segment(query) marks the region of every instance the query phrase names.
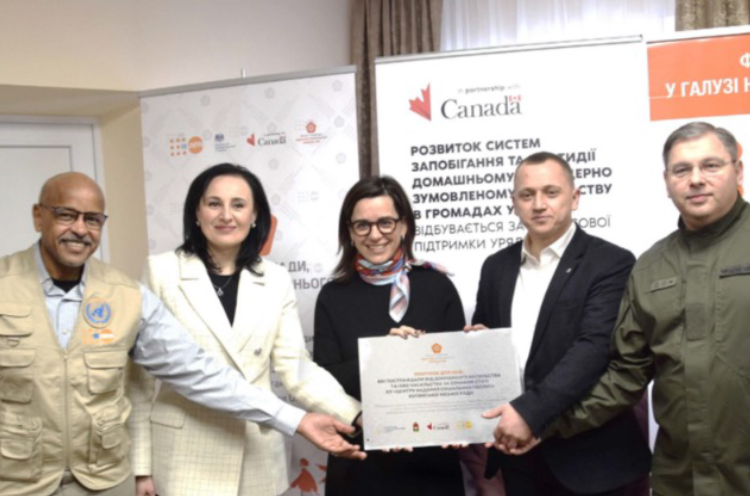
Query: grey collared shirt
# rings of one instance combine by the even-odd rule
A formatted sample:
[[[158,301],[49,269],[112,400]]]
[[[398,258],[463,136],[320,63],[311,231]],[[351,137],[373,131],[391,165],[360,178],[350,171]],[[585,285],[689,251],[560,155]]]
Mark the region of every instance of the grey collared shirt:
[[[204,406],[231,414],[249,421],[263,424],[290,436],[294,434],[305,412],[298,408],[283,402],[270,392],[248,383],[236,370],[218,363],[203,350],[157,297],[141,284],[142,308],[137,338],[130,354],[133,361],[189,399]],[[56,286],[42,262],[39,244],[35,249],[35,258],[46,306],[61,348],[66,349],[76,323],[85,290],[87,272],[84,265],[81,282],[67,292]]]

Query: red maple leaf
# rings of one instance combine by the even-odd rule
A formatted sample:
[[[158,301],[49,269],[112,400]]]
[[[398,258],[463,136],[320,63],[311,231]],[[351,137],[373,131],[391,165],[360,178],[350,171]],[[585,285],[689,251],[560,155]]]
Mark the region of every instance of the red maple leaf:
[[[421,90],[422,98],[409,99],[410,106],[410,110],[416,113],[426,119],[431,121],[431,108],[430,85],[428,85],[425,89]]]

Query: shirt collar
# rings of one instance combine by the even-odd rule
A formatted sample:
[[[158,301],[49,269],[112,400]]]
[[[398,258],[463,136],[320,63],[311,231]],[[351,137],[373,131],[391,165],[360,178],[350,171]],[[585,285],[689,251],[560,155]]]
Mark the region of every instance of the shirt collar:
[[[524,239],[522,244],[521,261],[522,266],[527,260],[532,261],[538,265],[545,259],[561,259],[565,251],[571,242],[577,228],[576,223],[572,222],[568,229],[562,236],[541,251],[539,261],[527,250],[528,234]]]
[[[713,223],[698,230],[687,230],[681,216],[678,221],[678,227],[683,237],[688,241],[693,242],[699,241],[711,242],[728,230],[737,221],[748,204],[739,194],[734,205],[725,216]]]
[[[40,242],[39,242],[34,245],[34,258],[38,271],[39,281],[43,289],[45,295],[64,294],[64,291],[60,288],[56,286],[45,266],[41,255]],[[86,265],[84,265],[80,283],[71,291],[76,291],[81,298],[85,290],[86,272],[87,274]]]

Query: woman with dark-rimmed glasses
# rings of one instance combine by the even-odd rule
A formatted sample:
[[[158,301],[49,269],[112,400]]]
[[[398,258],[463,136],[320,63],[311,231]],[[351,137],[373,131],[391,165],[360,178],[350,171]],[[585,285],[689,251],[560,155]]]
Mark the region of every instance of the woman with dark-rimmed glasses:
[[[412,247],[416,228],[413,212],[403,188],[390,176],[363,178],[351,188],[344,199],[339,222],[339,240],[341,256],[332,281],[322,288],[317,301],[315,316],[314,360],[328,370],[352,397],[361,399],[357,338],[389,335],[412,336],[425,332],[461,330],[466,322],[458,293],[444,272],[433,265],[415,259]],[[420,448],[410,452],[389,453],[371,452],[363,463],[328,457],[326,496],[391,496],[423,494],[434,496],[461,496],[464,492],[457,451],[438,448]]]

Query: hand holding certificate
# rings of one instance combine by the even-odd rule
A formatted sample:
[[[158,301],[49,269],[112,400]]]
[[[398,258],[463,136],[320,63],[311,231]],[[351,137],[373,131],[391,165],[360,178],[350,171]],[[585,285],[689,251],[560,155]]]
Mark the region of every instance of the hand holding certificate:
[[[359,358],[363,411],[365,449],[377,449],[491,442],[497,420],[481,418],[481,413],[511,400],[521,394],[521,382],[509,328],[467,333],[462,331],[424,334],[419,337],[405,340],[390,337],[364,338],[359,340]]]

